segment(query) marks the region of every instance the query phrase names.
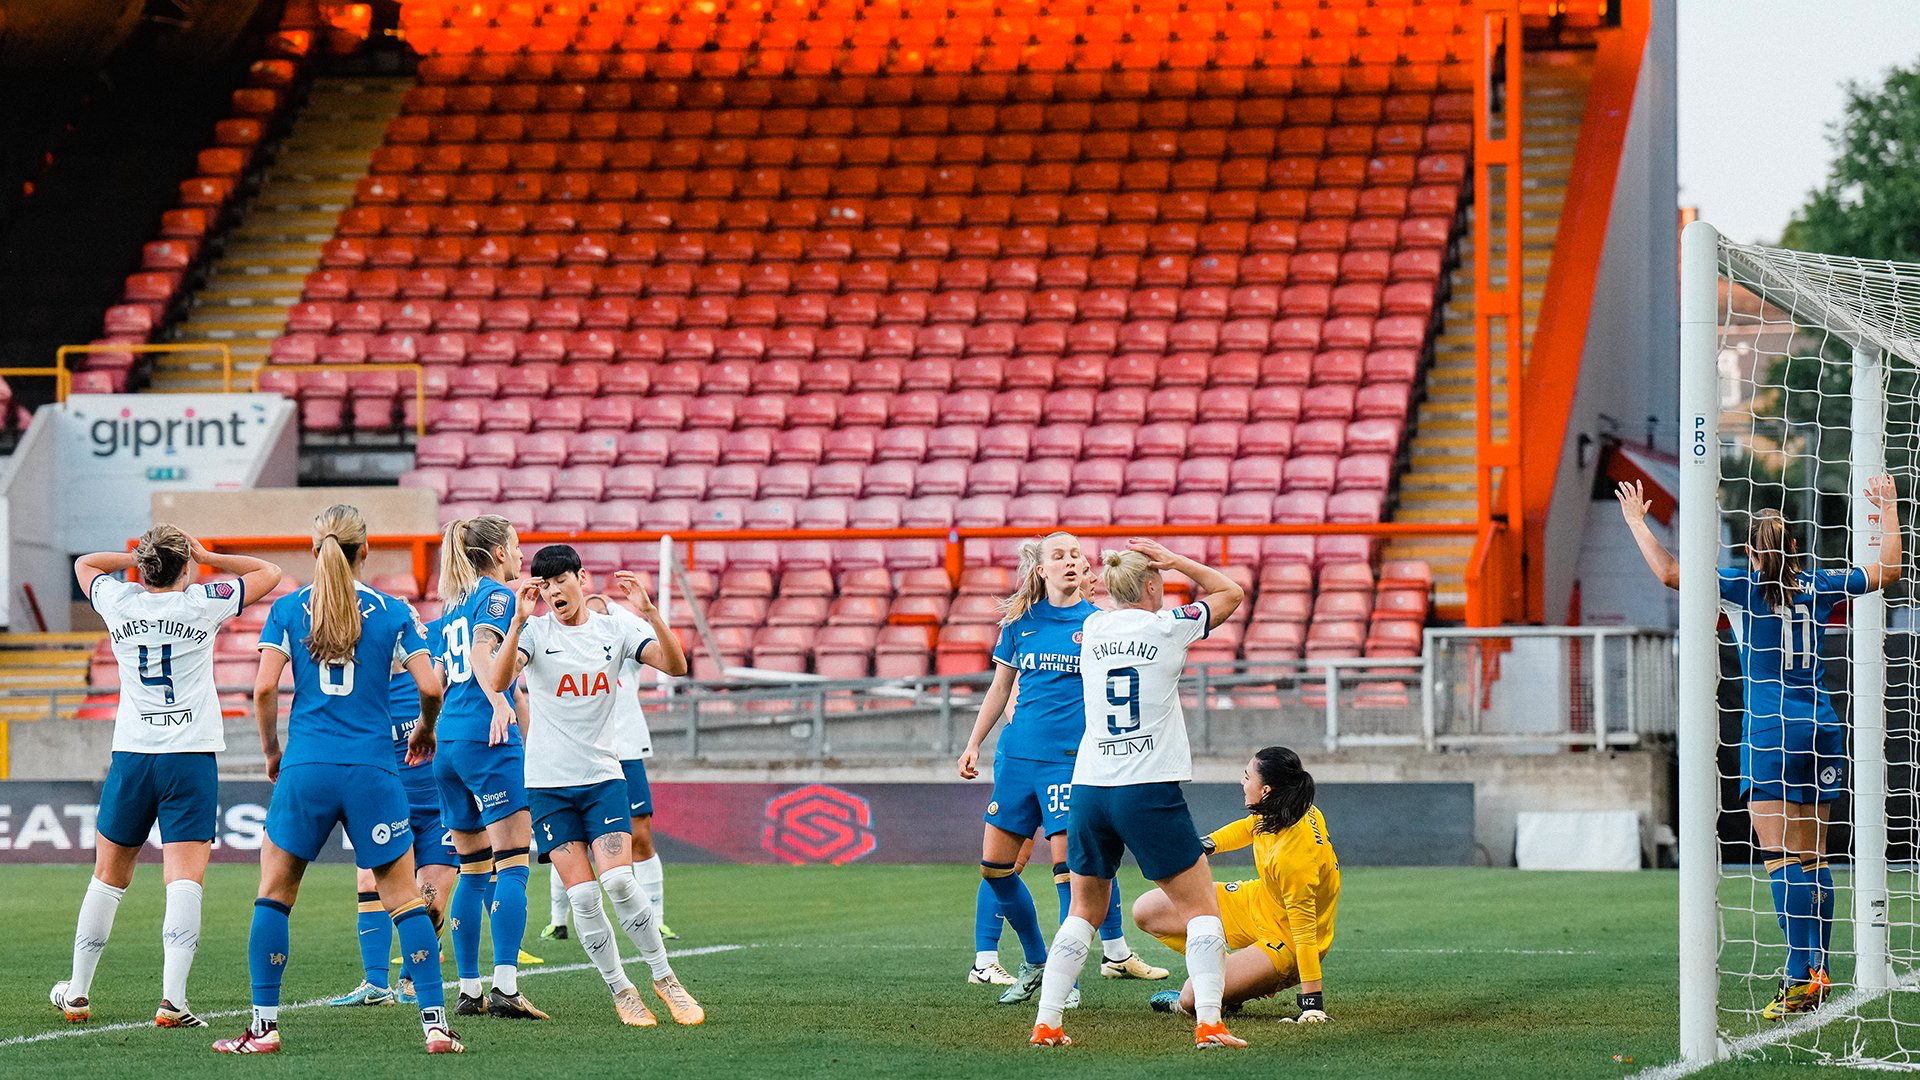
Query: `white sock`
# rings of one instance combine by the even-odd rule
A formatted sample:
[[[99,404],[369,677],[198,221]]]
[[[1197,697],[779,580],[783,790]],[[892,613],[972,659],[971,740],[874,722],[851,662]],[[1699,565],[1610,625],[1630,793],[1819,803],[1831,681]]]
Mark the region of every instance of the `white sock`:
[[[277,1025],[277,1017],[279,1010],[279,1006],[264,1006],[254,1005],[252,1009],[252,1030],[259,1032],[267,1030],[270,1026]]]
[[[974,966],[977,969],[984,969],[999,962],[997,950],[977,951]]]
[[[1110,939],[1102,939],[1103,958],[1107,961],[1117,962],[1125,960],[1134,954],[1124,935]]]
[[[1202,916],[1189,920],[1186,930],[1186,961],[1195,996],[1195,1019],[1202,1024],[1220,1023],[1224,988],[1224,964],[1226,945],[1222,920],[1213,916]]]
[[[599,880],[613,906],[618,922],[639,951],[642,959],[648,964],[654,980],[666,979],[673,974],[652,908],[641,893],[631,866],[614,868],[602,874]]]
[[[90,880],[79,911],[74,940],[72,970],[68,993],[70,998],[84,998],[89,995],[91,981],[110,934],[119,903],[126,890],[110,886],[96,877]]]
[[[570,887],[567,892],[576,930],[582,947],[611,990],[616,993],[633,986],[621,965],[612,927],[602,908],[599,884],[589,881]]]
[[[517,986],[517,965],[496,965],[494,969],[493,987],[502,993],[510,996],[518,993]]]
[[[557,870],[550,870],[549,876],[550,912],[549,925],[567,926],[570,907],[569,893]]]
[[[632,864],[635,877],[643,895],[647,898],[657,922],[664,923],[664,868],[657,851],[653,856]]]
[[[166,885],[166,905],[163,926],[163,998],[175,1008],[183,1010],[187,1008],[186,983],[197,949],[201,930],[203,889],[200,883],[189,880],[175,880]]]
[[[1060,926],[1050,949],[1042,982],[1037,1023],[1056,1028],[1061,1026],[1067,997],[1077,982],[1084,966],[1095,931],[1094,925],[1082,918],[1070,915]]]
[[[484,989],[482,980],[477,977],[474,978],[459,978],[459,993],[464,996],[471,997],[478,997],[482,995]]]

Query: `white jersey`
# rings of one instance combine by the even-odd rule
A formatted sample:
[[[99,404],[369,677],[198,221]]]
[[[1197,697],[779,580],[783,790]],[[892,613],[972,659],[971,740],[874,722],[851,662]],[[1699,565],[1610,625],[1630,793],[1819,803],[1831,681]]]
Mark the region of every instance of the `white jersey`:
[[[617,686],[615,749],[620,762],[650,758],[652,754],[650,731],[637,695],[645,679],[645,666],[635,657],[629,657],[622,665]],[[609,612],[612,618],[638,630],[650,639],[654,637],[651,625],[622,605],[609,601]]]
[[[616,749],[616,721],[619,676],[622,665],[655,639],[644,623],[637,627],[589,610],[585,623],[569,627],[549,613],[529,619],[521,633],[517,652],[524,658],[530,715],[525,741],[525,786],[532,789],[583,786],[625,778]]]
[[[154,753],[217,752],[225,749],[223,718],[213,676],[212,661],[217,630],[245,606],[244,585],[238,580],[194,584],[179,592],[151,592],[137,585],[102,574],[94,580],[89,600],[106,623],[119,669],[121,685],[112,750],[119,752]]]
[[[1073,784],[1105,787],[1192,780],[1190,751],[1179,693],[1179,681],[1189,645],[1207,635],[1211,613],[1203,601],[1153,613],[1135,608],[1099,611],[1089,616],[1083,628],[1080,658],[1086,726],[1075,761]]]

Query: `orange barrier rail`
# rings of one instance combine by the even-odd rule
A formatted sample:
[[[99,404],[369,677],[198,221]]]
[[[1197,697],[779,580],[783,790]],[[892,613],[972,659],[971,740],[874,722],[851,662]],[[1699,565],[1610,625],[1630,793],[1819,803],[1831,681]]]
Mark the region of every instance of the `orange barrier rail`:
[[[366,373],[388,371],[410,372],[414,376],[415,424],[416,437],[424,438],[426,431],[426,407],[424,366],[417,363],[317,363],[296,365],[262,366],[252,372],[251,381],[252,389],[258,393],[263,376],[270,371],[277,375],[284,374],[297,379],[300,373],[320,371],[340,371],[350,373]]]
[[[233,392],[233,359],[230,346],[219,342],[197,342],[192,343],[134,344],[93,344],[60,346],[56,351],[56,366],[67,372],[70,357],[77,354],[112,353],[118,352],[139,353],[186,353],[195,352],[218,353],[222,368],[222,393]]]
[[[945,542],[944,564],[956,586],[964,563],[964,545],[969,540],[1024,539],[1039,535],[1040,528],[1011,526],[987,528],[846,530],[693,530],[683,532],[525,533],[519,537],[523,546],[553,543],[652,542],[670,535],[683,550],[682,563],[694,567],[699,544],[712,542],[874,540],[933,540]],[[1293,536],[1364,536],[1373,537],[1473,535],[1481,528],[1477,523],[1386,522],[1370,524],[1090,526],[1070,530],[1080,537],[1218,537],[1221,565],[1232,564],[1235,539]],[[371,549],[408,549],[416,582],[424,593],[433,569],[432,554],[442,542],[440,534],[397,534],[370,536]],[[199,539],[212,551],[310,550],[313,541],[309,536],[208,536]],[[138,541],[129,539],[129,551]]]
[[[69,397],[71,382],[71,373],[61,365],[51,367],[0,367],[0,377],[44,377],[53,378],[56,383],[56,400],[63,402]]]

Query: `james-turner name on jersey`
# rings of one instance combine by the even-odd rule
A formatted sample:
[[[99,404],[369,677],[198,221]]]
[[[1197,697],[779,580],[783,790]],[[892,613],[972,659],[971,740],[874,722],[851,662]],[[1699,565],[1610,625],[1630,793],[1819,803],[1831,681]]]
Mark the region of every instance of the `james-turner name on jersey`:
[[[202,644],[209,638],[209,631],[176,620],[166,619],[153,620],[138,619],[128,621],[112,632],[112,641],[118,643],[130,637],[150,633],[157,633]]]

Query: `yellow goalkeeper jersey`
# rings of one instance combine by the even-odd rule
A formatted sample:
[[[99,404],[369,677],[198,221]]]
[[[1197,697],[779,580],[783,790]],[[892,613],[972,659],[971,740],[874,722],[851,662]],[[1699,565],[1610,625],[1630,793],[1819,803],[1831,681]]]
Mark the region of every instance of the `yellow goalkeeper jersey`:
[[[1317,807],[1311,807],[1297,823],[1279,834],[1255,832],[1260,819],[1252,815],[1216,830],[1210,836],[1216,851],[1227,852],[1252,845],[1269,921],[1293,952],[1301,981],[1321,979],[1321,958],[1332,942],[1340,879],[1337,860],[1324,819]]]

